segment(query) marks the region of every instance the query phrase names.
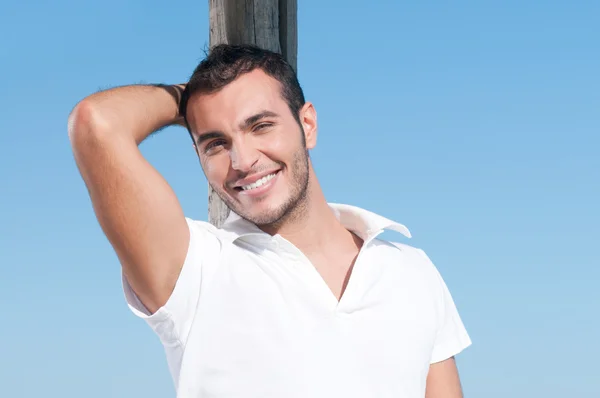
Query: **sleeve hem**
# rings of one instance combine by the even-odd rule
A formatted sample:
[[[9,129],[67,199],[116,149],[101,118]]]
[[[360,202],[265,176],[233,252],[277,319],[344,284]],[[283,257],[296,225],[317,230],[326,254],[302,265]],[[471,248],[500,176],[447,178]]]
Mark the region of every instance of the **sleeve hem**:
[[[148,322],[153,323],[164,321],[166,319],[170,316],[167,309],[168,302],[154,313],[152,313],[145,307],[131,287],[124,273],[122,273],[122,283],[125,296],[128,307],[134,315]]]
[[[133,290],[124,273],[122,273],[122,283],[127,305],[134,315],[142,319],[151,324],[155,324],[160,323],[171,317],[171,313],[170,309],[177,306],[186,287],[185,285],[188,280],[188,275],[194,272],[192,268],[199,265],[194,263],[196,259],[194,241],[194,229],[192,225],[193,220],[186,218],[188,224],[189,234],[189,242],[186,256],[172,292],[164,305],[159,308],[156,312],[152,313],[145,307],[137,295]]]
[[[430,362],[432,364],[440,362],[455,356],[462,352],[472,344],[470,337],[466,333],[453,341],[437,347],[434,350]]]

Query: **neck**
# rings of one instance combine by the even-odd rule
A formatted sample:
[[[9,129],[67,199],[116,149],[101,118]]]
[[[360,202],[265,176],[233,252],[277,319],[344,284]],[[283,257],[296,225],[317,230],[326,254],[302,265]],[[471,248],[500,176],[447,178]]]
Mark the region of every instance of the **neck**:
[[[295,208],[295,213],[291,214],[278,225],[263,228],[264,231],[272,235],[278,234],[293,244],[305,253],[319,251],[322,247],[331,245],[337,241],[352,238],[352,234],[341,224],[328,204],[311,166],[309,173],[310,173],[308,190],[304,202]]]

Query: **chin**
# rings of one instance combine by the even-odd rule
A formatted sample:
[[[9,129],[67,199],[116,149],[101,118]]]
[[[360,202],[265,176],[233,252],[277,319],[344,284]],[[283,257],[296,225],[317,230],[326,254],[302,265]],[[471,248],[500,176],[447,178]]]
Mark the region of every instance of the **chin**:
[[[259,226],[265,226],[273,224],[280,220],[287,211],[285,205],[279,203],[279,206],[270,204],[264,204],[262,203],[242,210],[239,215],[249,221]]]

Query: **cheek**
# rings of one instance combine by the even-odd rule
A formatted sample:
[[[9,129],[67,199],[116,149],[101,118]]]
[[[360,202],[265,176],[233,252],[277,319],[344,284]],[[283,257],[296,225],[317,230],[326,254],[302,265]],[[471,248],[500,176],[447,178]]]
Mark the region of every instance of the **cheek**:
[[[272,153],[276,155],[285,153],[287,149],[286,144],[283,140],[278,139],[276,140],[270,140],[267,144],[267,152]]]
[[[201,162],[204,173],[208,181],[215,183],[219,183],[223,182],[226,178],[228,171],[229,166],[227,157],[224,155],[220,155],[209,158],[201,159]]]
[[[291,137],[291,134],[287,133],[280,133],[264,138],[262,144],[263,152],[269,157],[278,160],[285,161],[288,157],[296,152],[301,143],[296,137]]]

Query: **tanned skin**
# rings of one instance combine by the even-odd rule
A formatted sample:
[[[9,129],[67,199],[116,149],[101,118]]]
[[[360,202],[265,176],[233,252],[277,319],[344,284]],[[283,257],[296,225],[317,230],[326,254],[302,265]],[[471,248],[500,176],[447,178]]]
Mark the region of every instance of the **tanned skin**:
[[[313,169],[308,153],[317,144],[317,116],[313,105],[307,102],[295,117],[282,97],[280,83],[258,70],[243,75],[216,93],[191,96],[187,109],[188,123],[199,159],[208,182],[231,208],[266,232],[272,234],[278,233],[295,245],[308,257],[338,300],[342,295],[363,241],[342,226],[328,206]],[[183,85],[163,86],[138,85],[114,88],[91,95],[76,105],[69,118],[69,135],[77,164],[89,192],[95,213],[104,232],[117,253],[128,281],[146,308],[153,313],[165,304],[172,293],[186,256],[190,237],[183,211],[175,194],[163,177],[143,157],[137,146],[155,131],[171,125],[184,125],[177,108]],[[462,398],[462,391],[455,362],[453,358],[430,365],[426,388],[426,398]],[[251,183],[269,173],[277,173],[265,194],[255,195],[240,190],[240,185]]]

